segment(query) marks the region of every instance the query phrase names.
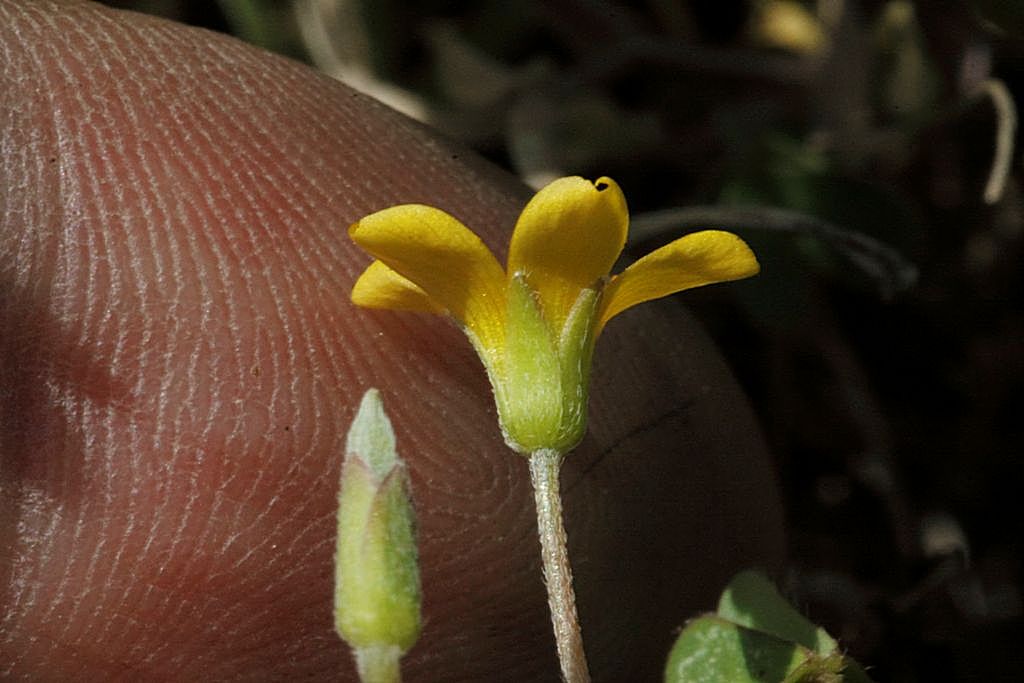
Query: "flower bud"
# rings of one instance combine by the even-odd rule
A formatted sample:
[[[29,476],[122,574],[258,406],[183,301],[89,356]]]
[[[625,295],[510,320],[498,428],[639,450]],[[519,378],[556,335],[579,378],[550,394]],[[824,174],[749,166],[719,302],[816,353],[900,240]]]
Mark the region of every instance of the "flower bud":
[[[404,653],[415,643],[421,628],[419,570],[408,471],[396,453],[394,432],[384,411],[378,390],[369,389],[364,396],[348,436],[338,501],[335,597],[335,626],[340,636],[356,649],[392,647]]]

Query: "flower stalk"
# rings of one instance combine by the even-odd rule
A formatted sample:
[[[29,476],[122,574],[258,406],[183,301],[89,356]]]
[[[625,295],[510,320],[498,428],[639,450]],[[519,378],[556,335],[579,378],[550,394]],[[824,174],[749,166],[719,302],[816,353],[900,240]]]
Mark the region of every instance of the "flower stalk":
[[[577,612],[571,567],[567,550],[567,535],[564,527],[559,482],[559,473],[564,454],[550,449],[540,449],[530,454],[529,463],[534,494],[544,579],[547,590],[549,606],[563,680],[569,683],[589,683],[590,679]]]
[[[402,653],[399,647],[392,645],[374,645],[354,648],[354,652],[357,668],[361,683],[401,683],[400,660]]]

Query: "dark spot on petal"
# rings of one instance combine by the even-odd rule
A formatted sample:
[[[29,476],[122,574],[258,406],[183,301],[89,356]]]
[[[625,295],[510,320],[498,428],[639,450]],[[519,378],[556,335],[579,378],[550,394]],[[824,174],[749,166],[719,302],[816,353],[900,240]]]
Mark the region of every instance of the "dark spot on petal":
[[[607,183],[603,182],[599,182],[594,184],[597,191],[602,191],[608,188],[609,186]]]

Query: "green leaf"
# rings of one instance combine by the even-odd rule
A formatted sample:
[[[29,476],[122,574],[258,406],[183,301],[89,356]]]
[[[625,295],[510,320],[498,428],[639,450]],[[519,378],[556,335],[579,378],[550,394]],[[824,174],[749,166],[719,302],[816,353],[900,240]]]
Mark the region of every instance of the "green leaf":
[[[801,645],[821,655],[827,655],[836,651],[838,643],[821,628],[817,627],[803,616],[786,601],[768,579],[756,572],[748,570],[740,573],[732,580],[723,593],[718,604],[718,615],[740,625],[755,629]]]
[[[684,629],[671,650],[665,669],[665,683],[699,681],[711,683],[872,683],[858,663],[843,656],[834,639],[801,615],[781,597],[771,582],[756,572],[746,571],[735,576],[721,596],[717,613],[703,616],[690,622]]]
[[[691,683],[695,681],[710,683],[780,683],[796,672],[813,657],[813,652],[799,645],[762,632],[746,628],[715,615],[706,615],[689,623],[672,648],[665,671],[665,683]]]

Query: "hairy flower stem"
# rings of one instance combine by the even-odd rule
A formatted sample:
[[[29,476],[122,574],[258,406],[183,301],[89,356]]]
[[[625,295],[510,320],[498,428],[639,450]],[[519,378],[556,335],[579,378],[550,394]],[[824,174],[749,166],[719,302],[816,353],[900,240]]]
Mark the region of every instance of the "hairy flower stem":
[[[399,663],[401,652],[398,647],[391,645],[373,645],[359,648],[355,648],[355,654],[359,676],[362,683],[401,683],[401,677]]]
[[[563,522],[559,483],[559,473],[563,454],[555,450],[541,449],[530,454],[529,459],[531,478],[533,484],[543,567],[543,574],[548,594],[549,606],[563,680],[567,683],[589,683],[590,679],[576,608],[571,567],[569,562],[566,544],[567,538]]]

